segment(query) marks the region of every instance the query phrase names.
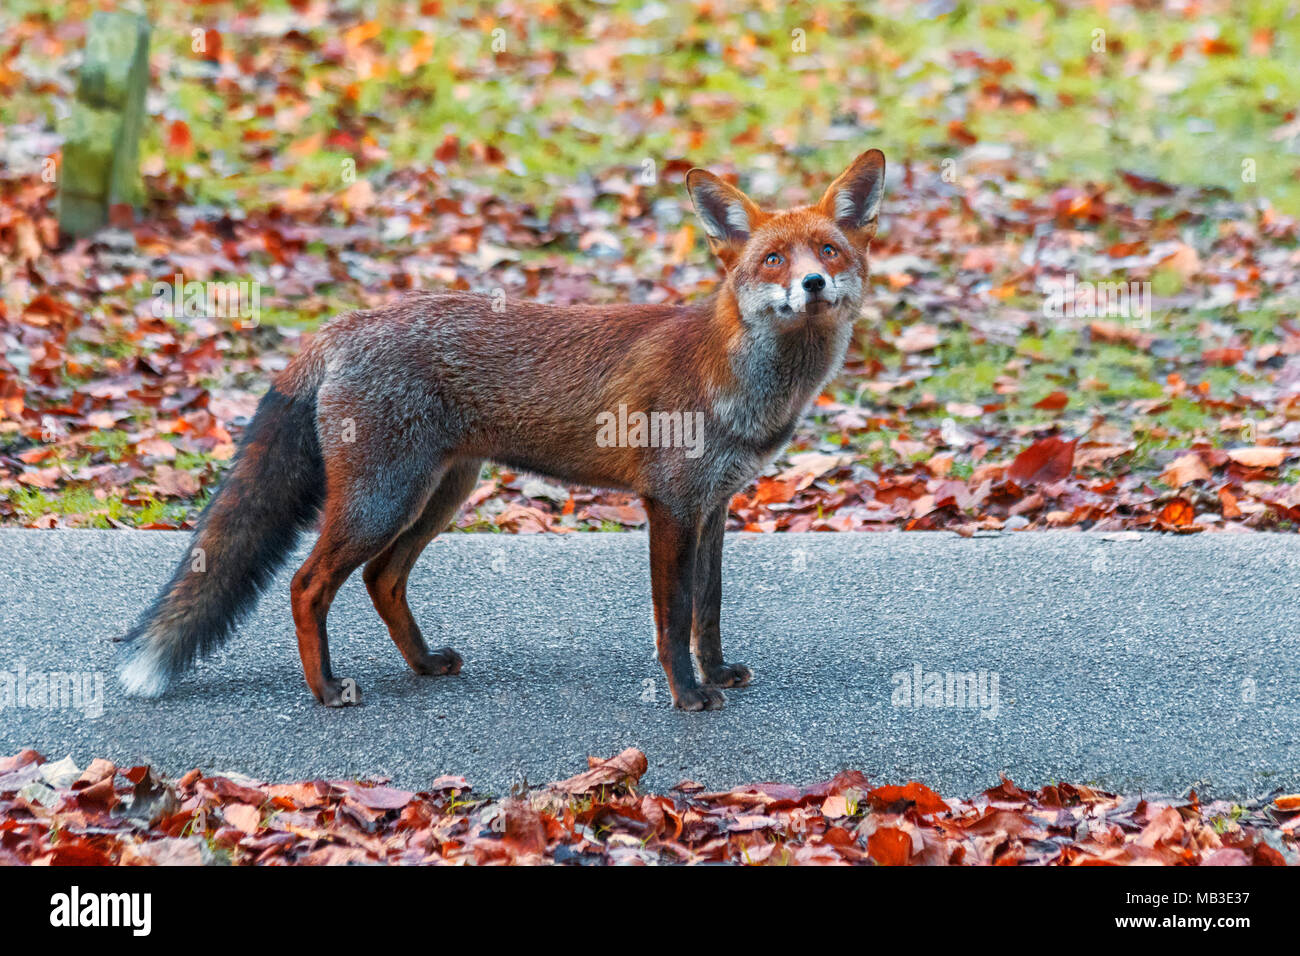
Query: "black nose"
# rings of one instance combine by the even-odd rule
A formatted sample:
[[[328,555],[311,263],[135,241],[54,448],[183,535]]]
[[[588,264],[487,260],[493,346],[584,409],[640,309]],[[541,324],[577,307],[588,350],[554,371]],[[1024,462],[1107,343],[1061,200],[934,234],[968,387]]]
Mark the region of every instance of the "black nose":
[[[819,274],[807,274],[803,279],[801,284],[804,290],[811,293],[817,293],[823,290],[826,284],[825,279]]]

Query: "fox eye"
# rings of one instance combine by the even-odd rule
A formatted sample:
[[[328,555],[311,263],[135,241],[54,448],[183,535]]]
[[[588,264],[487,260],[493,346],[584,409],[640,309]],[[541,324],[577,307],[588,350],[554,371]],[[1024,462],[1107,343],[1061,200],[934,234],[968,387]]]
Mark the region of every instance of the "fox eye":
[[[767,255],[764,260],[764,264],[768,266],[773,267],[781,265],[784,261],[783,257],[779,253],[772,252]]]
[[[838,255],[838,251],[836,247],[829,243],[827,243],[822,246],[822,255],[829,259],[834,258]]]

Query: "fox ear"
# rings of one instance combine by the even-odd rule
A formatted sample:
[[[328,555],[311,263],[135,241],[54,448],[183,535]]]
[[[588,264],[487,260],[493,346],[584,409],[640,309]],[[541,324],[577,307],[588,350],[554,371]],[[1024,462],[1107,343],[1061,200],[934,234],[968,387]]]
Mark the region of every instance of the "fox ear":
[[[693,168],[686,175],[686,187],[713,251],[728,267],[759,223],[763,213],[743,192],[703,169]]]
[[[861,154],[830,186],[819,204],[824,213],[843,228],[867,232],[866,239],[874,235],[884,188],[885,156],[879,149],[872,149]]]

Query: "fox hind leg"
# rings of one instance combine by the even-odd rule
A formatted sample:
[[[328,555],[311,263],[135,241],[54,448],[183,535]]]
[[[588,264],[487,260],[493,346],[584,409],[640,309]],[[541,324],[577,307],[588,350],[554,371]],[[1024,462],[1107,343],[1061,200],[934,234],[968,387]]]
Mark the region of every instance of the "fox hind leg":
[[[294,576],[291,586],[291,601],[299,649],[306,681],[316,699],[327,706],[344,706],[360,702],[360,693],[354,681],[336,678],[331,669],[326,620],[331,603],[340,587],[355,569],[382,553],[424,510],[432,484],[440,478],[438,463],[407,462],[402,466],[389,465],[381,476],[341,464],[333,468],[327,463],[327,493],[320,537],[304,564]]]
[[[365,566],[363,577],[374,606],[387,626],[391,637],[407,663],[416,673],[428,675],[457,674],[464,661],[451,647],[445,647],[431,651],[427,646],[408,604],[406,594],[409,574],[422,551],[451,521],[476,484],[481,465],[479,460],[458,463],[448,468],[418,518]]]

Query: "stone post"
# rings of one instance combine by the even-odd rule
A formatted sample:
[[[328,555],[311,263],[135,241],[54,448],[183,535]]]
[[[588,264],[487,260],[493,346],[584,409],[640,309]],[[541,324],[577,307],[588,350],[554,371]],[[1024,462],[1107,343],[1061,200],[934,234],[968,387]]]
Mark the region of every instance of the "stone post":
[[[145,117],[145,96],[149,80],[148,51],[151,28],[145,16],[130,13],[98,11],[93,15],[87,37],[85,55],[70,116],[65,123],[59,203],[59,222],[62,233],[77,238],[94,232],[108,223],[110,206],[120,203],[138,204],[144,195],[138,169],[139,140]]]

